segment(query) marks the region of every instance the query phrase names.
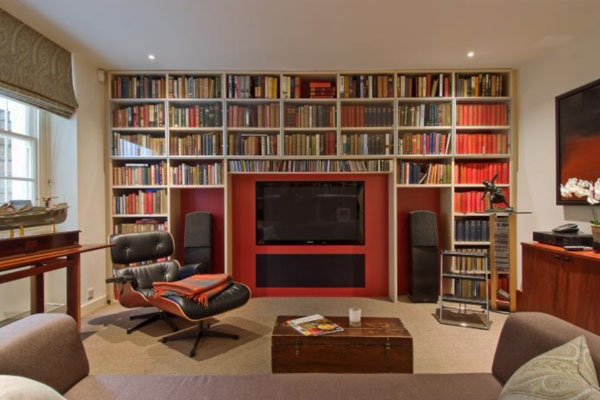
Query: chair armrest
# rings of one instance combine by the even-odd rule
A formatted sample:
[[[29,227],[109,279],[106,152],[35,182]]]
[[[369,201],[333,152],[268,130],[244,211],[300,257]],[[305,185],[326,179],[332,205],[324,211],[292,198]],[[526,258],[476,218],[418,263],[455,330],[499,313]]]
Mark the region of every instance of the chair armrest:
[[[209,273],[209,266],[203,263],[197,263],[193,264],[189,264],[182,266],[179,270],[178,280],[184,279],[190,276],[197,274],[204,274]]]
[[[76,323],[71,317],[61,314],[47,313],[49,314],[35,314],[0,328],[0,374],[21,376],[41,382],[50,386],[63,394],[89,374],[89,366],[83,345],[80,338]]]
[[[130,283],[134,281],[134,278],[130,276],[116,276],[112,277],[105,279],[105,283],[118,283],[122,284],[130,282],[128,283]]]

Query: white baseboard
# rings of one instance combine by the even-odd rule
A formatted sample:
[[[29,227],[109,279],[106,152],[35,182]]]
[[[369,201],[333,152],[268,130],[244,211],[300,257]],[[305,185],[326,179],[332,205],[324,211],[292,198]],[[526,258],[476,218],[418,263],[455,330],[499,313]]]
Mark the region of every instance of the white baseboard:
[[[84,316],[88,315],[101,308],[107,305],[107,299],[106,295],[104,295],[86,303],[81,306],[81,315]]]

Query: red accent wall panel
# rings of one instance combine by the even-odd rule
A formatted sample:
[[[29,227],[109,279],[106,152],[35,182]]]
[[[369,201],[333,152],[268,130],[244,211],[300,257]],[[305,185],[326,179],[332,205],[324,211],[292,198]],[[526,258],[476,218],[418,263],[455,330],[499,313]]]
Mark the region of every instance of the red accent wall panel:
[[[176,243],[177,247],[183,250],[183,243],[185,224],[185,215],[190,212],[199,211],[209,212],[212,214],[213,232],[213,272],[221,274],[224,270],[224,190],[219,188],[211,188],[209,189],[185,189],[181,190],[180,205],[181,219],[179,237],[179,243]]]
[[[409,228],[409,212],[417,210],[429,210],[437,213],[438,231],[438,238],[440,233],[440,188],[397,188],[397,216],[398,220],[397,229],[397,242],[398,276],[398,295],[408,294],[409,284],[410,269]]]
[[[232,177],[232,207],[233,273],[234,279],[249,286],[254,297],[275,296],[347,296],[388,297],[388,174],[350,174],[346,175],[294,174],[287,175],[277,174],[239,174]],[[365,181],[365,246],[256,246],[256,227],[255,210],[256,206],[255,187],[257,181]],[[365,270],[365,288],[256,288],[256,254],[365,254],[366,263]]]

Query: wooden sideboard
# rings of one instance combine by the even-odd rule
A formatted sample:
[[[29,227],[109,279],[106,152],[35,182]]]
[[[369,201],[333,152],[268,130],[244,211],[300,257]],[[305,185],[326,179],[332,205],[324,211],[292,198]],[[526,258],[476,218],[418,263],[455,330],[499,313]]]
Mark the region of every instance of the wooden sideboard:
[[[600,335],[600,255],[592,252],[570,252],[558,247],[534,243],[522,243],[522,292],[518,304],[518,311],[535,311],[544,312],[558,317]]]

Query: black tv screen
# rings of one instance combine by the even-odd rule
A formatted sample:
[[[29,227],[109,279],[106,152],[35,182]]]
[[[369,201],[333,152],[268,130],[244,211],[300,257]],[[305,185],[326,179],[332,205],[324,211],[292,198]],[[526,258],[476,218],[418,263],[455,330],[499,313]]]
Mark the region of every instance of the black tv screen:
[[[256,241],[258,245],[364,245],[364,182],[357,181],[349,182],[285,182],[256,182]]]

